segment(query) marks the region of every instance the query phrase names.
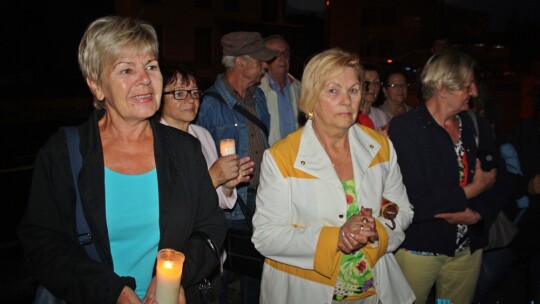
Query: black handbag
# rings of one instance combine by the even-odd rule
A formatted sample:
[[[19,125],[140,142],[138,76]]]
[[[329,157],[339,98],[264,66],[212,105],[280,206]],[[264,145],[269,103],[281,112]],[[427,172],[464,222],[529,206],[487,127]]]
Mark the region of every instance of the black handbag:
[[[488,245],[484,249],[485,251],[495,249],[501,248],[509,245],[517,234],[519,230],[508,218],[503,211],[500,211],[497,217],[490,228],[489,233]]]
[[[67,141],[72,174],[76,196],[76,221],[80,245],[84,247],[89,257],[96,261],[101,262],[92,239],[92,235],[86,220],[82,206],[78,186],[78,176],[82,163],[82,157],[80,153],[79,146],[80,139],[78,131],[76,127],[63,127]],[[38,285],[34,299],[33,304],[63,304],[66,302],[57,298],[44,287],[42,285]]]
[[[248,208],[244,201],[238,196],[236,203],[239,204],[244,215],[248,230],[230,229],[229,227],[224,247],[227,253],[227,258],[224,264],[224,268],[234,272],[239,275],[244,275],[256,278],[261,278],[264,260],[264,256],[259,253],[254,246],[251,239],[253,233],[252,220],[252,213]]]
[[[192,233],[191,238],[198,238],[205,242],[205,243],[212,251],[218,263],[217,271],[214,271],[206,277],[201,282],[197,284],[197,288],[199,293],[200,301],[199,303],[210,304],[215,304],[219,303],[219,291],[216,290],[215,285],[216,285],[215,280],[221,280],[222,273],[221,260],[220,253],[218,248],[212,239],[205,233],[201,231],[196,231]]]

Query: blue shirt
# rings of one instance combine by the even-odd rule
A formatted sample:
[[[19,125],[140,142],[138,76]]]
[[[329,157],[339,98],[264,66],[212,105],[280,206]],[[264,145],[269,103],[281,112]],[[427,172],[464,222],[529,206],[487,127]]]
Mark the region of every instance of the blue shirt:
[[[290,89],[291,85],[287,76],[286,79],[286,85],[283,90],[283,93],[280,88],[279,84],[274,81],[270,75],[268,75],[269,83],[272,89],[276,92],[278,101],[278,105],[279,125],[280,130],[281,138],[283,138],[289,134],[296,130],[296,119],[290,96]]]

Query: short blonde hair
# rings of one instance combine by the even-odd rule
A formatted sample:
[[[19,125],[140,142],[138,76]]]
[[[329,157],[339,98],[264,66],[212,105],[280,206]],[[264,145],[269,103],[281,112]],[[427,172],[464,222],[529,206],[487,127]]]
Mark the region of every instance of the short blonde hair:
[[[456,50],[446,50],[444,51],[432,56],[427,62],[421,73],[422,92],[423,98],[427,100],[433,97],[438,90],[443,88],[451,92],[456,91],[462,88],[469,77],[474,74],[474,70],[476,65],[475,60],[467,54]]]
[[[159,52],[157,35],[154,28],[147,22],[131,18],[115,16],[107,16],[96,19],[88,26],[79,44],[78,57],[78,63],[84,78],[88,78],[99,83],[101,79],[104,66],[116,60],[121,53],[127,50],[142,54],[150,54],[158,58]],[[95,106],[99,108],[99,104],[94,103]]]
[[[316,55],[309,61],[305,67],[301,83],[302,83],[299,101],[299,109],[307,115],[312,112],[318,100],[319,94],[323,88],[327,79],[342,72],[347,68],[353,68],[360,82],[363,83],[364,79],[364,71],[360,63],[358,56],[338,48],[333,48],[324,51]]]

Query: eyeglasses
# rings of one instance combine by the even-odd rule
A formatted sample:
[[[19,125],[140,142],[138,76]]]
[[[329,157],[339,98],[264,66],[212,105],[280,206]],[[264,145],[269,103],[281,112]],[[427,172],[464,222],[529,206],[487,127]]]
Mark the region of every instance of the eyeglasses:
[[[196,89],[188,90],[184,90],[179,89],[167,92],[163,92],[163,96],[164,95],[172,94],[174,99],[177,100],[183,100],[187,98],[188,94],[190,94],[192,98],[197,99],[198,99],[203,95],[202,91]]]
[[[364,81],[363,84],[363,90],[364,92],[368,92],[372,87],[374,88],[378,88],[383,84],[379,81]]]
[[[396,83],[392,84],[388,84],[387,87],[395,89],[405,89],[409,87],[409,84],[408,83],[402,84],[404,83]]]
[[[272,51],[277,52],[275,57],[276,59],[282,56],[286,58],[290,58],[291,57],[291,53],[290,49],[287,49],[283,51],[275,50],[275,49]]]

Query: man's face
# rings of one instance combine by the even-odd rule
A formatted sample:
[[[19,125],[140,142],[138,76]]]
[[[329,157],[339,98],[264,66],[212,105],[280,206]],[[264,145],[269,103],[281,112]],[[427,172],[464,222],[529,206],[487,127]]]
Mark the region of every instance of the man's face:
[[[277,55],[274,59],[268,62],[268,73],[274,80],[285,77],[289,70],[290,64],[290,49],[286,42],[280,39],[272,39],[266,42],[266,46],[271,50],[276,51]]]
[[[250,57],[246,59],[243,59],[242,68],[242,75],[251,82],[254,83],[258,83],[264,75],[263,62],[257,60],[253,58]]]

